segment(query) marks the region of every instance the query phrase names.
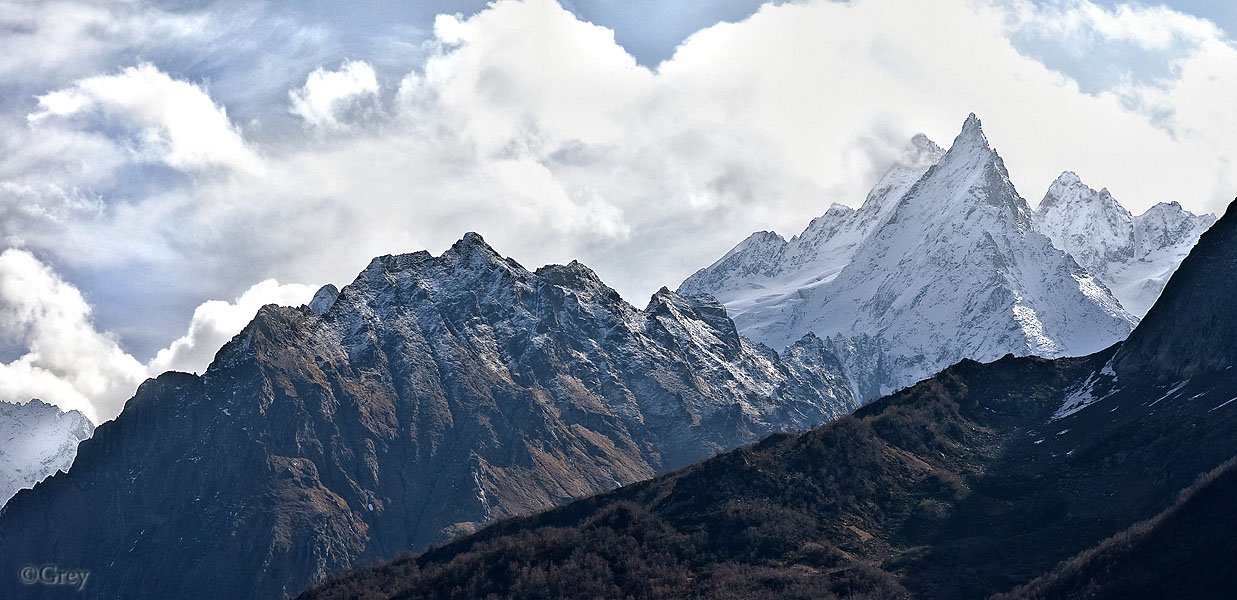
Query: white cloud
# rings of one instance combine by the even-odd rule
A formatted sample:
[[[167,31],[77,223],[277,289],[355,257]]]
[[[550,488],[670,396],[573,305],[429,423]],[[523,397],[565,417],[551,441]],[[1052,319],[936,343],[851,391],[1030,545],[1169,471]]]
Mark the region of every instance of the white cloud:
[[[709,27],[684,42],[672,59],[651,70],[635,63],[607,29],[583,22],[550,0],[500,1],[472,17],[439,16],[425,62],[392,90],[377,85],[381,56],[331,69],[303,67],[270,109],[289,121],[287,100],[306,123],[355,125],[347,135],[325,135],[298,125],[259,141],[244,139],[204,89],[146,66],[95,79],[157,82],[118,100],[78,83],[46,96],[35,132],[102,140],[91,156],[124,149],[127,138],[107,128],[120,121],[144,148],[144,131],[170,141],[162,112],[146,108],[164,90],[179,89],[197,105],[229,152],[182,153],[192,165],[245,163],[260,153],[264,170],[217,177],[183,177],[154,188],[116,167],[73,166],[48,145],[36,152],[14,142],[0,164],[0,181],[15,181],[6,206],[43,194],[39,223],[62,223],[59,229],[11,227],[5,233],[79,271],[132,268],[192,288],[161,287],[183,311],[218,289],[232,289],[276,275],[281,281],[347,281],[376,254],[444,248],[466,231],[479,230],[495,247],[531,266],[580,258],[635,303],[712,261],[754,229],[773,229],[792,235],[834,202],[855,205],[912,134],[922,132],[947,145],[968,112],[978,112],[1022,193],[1034,203],[1061,170],[1076,170],[1093,186],[1106,186],[1136,212],[1162,200],[1178,200],[1193,210],[1220,210],[1237,187],[1237,124],[1228,105],[1237,94],[1237,55],[1207,22],[1160,8],[1105,9],[1081,0],[1035,5],[1014,2],[859,0],[847,3],[816,1],[767,6],[745,21]],[[1166,66],[1150,79],[1129,76],[1083,86],[1067,70],[1053,67],[1013,38],[1028,30],[1041,45],[1073,50],[1123,43],[1150,51]],[[91,203],[91,181],[108,180],[116,195]],[[58,188],[27,178],[43,164]],[[355,112],[353,105],[387,108]]]
[[[224,108],[215,104],[205,90],[196,85],[175,79],[148,63],[123,69],[119,74],[96,76],[80,80],[72,87],[44,94],[38,98],[39,110],[27,118],[34,126],[52,118],[86,117],[100,115],[107,121],[115,121],[133,133],[134,150],[140,159],[150,162],[159,161],[179,170],[192,171],[216,167],[224,167],[252,172],[260,170],[260,160],[228,118]]]
[[[347,61],[336,71],[330,71],[320,68],[311,73],[303,87],[289,92],[292,113],[300,117],[311,126],[333,129],[344,127],[348,113],[366,105],[377,97],[379,90],[376,73],[370,65],[362,61]]]
[[[91,309],[77,289],[65,282],[28,252],[10,249],[0,253],[0,331],[6,339],[22,346],[25,352],[11,362],[0,364],[0,401],[24,402],[36,397],[67,410],[79,410],[95,423],[114,417],[137,386],[146,376],[146,369],[136,360],[124,352],[113,337],[96,330],[91,319]]]
[[[1226,39],[1224,34],[1213,22],[1161,6],[1134,6],[1126,4],[1102,6],[1090,0],[1055,0],[1051,1],[1009,0],[1007,26],[1014,46],[1032,58],[1076,81],[1082,91],[1091,94],[1113,93],[1129,107],[1147,112],[1148,107],[1140,104],[1139,89],[1169,85],[1180,75],[1180,63],[1188,60],[1205,44]],[[1147,113],[1163,126],[1168,126],[1167,111],[1161,109],[1156,113]]]
[[[233,301],[211,300],[203,303],[195,310],[187,333],[174,341],[167,348],[160,350],[147,367],[152,375],[171,370],[186,372],[204,372],[218,350],[248,324],[260,308],[267,304],[294,306],[306,304],[312,299],[317,287],[298,284],[281,284],[272,278],[253,285]]]
[[[116,417],[142,380],[169,370],[203,372],[217,351],[248,324],[262,305],[273,304],[296,306],[308,303],[317,287],[297,284],[281,284],[271,278],[253,285],[232,302],[211,299],[198,306],[186,333],[174,341],[145,366],[121,348],[112,334],[98,330],[92,318],[92,309],[77,288],[60,278],[52,269],[24,250],[9,249],[0,254],[0,336],[20,354],[8,363],[0,363],[0,401],[21,403],[36,397],[67,410],[79,410],[96,424]]]
[[[1224,36],[1223,32],[1210,21],[1174,10],[1165,6],[1145,6],[1122,4],[1107,8],[1088,0],[1062,0],[1034,3],[1028,0],[1020,0],[1013,5],[1014,22],[1018,28],[1038,29],[1043,34],[1076,45],[1090,45],[1090,40],[1113,42],[1130,42],[1151,50],[1169,50],[1183,43],[1195,45]]]
[[[143,2],[102,2],[63,0],[32,2],[17,0],[0,0],[0,28],[5,32],[0,38],[0,78],[8,85],[35,81],[44,82],[83,72],[97,71],[109,68],[108,61],[127,49],[154,43],[167,44],[187,43],[201,49],[201,42],[217,35],[216,22],[204,13],[175,14]]]

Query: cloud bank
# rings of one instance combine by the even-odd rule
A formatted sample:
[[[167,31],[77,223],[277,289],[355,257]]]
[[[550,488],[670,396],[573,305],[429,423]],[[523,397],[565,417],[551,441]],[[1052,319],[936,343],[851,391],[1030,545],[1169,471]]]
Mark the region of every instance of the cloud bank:
[[[29,252],[11,249],[0,253],[0,336],[22,350],[18,357],[0,364],[0,401],[24,402],[36,397],[66,410],[79,410],[95,424],[115,417],[141,381],[169,370],[203,372],[217,350],[241,330],[264,304],[299,305],[308,303],[316,287],[267,280],[254,285],[232,302],[214,300],[205,302],[196,309],[188,331],[144,365],[122,349],[113,335],[99,331],[92,319],[92,311],[82,294]]]
[[[91,309],[77,289],[66,283],[28,252],[10,249],[0,253],[0,329],[6,340],[17,340],[25,351],[14,360],[0,365],[0,399],[13,402],[24,402],[32,398],[39,398],[67,410],[78,410],[94,422],[111,417],[120,411],[124,401],[145,377],[147,371],[139,362],[122,350],[114,338],[96,331],[90,319]]]
[[[101,116],[104,123],[84,123],[86,127],[104,128],[113,118],[121,128],[120,133],[133,142],[128,149],[137,161],[160,161],[175,169],[188,170],[222,167],[248,171],[258,170],[261,161],[245,143],[239,130],[230,122],[224,109],[213,102],[207,92],[199,86],[172,78],[148,63],[124,69],[117,75],[96,76],[80,80],[72,87],[52,92],[38,97],[39,111],[29,114],[28,119],[34,126],[52,118]]]
[[[767,5],[740,22],[716,24],[685,39],[671,58],[652,68],[637,63],[608,29],[583,21],[552,0],[500,0],[472,16],[439,16],[425,37],[388,47],[423,57],[411,71],[382,71],[382,65],[400,64],[389,55],[334,55],[315,62],[306,40],[330,39],[318,25],[289,33],[278,18],[258,29],[271,32],[261,55],[296,57],[286,65],[246,66],[244,73],[278,73],[224,86],[184,71],[185,60],[150,61],[126,56],[111,36],[67,50],[95,58],[56,58],[54,65],[99,65],[94,73],[53,78],[24,105],[0,115],[0,126],[13,132],[0,160],[0,231],[6,244],[35,252],[92,297],[109,298],[100,329],[130,332],[121,345],[162,365],[199,366],[252,302],[242,292],[229,310],[199,307],[187,336],[167,344],[194,306],[265,280],[346,282],[375,255],[446,247],[466,231],[479,231],[501,251],[531,265],[581,259],[636,304],[661,285],[674,285],[755,229],[793,234],[834,202],[855,206],[915,132],[948,144],[967,112],[978,112],[1020,191],[1034,203],[1059,172],[1072,169],[1137,211],[1173,199],[1196,211],[1218,211],[1237,189],[1237,118],[1229,106],[1237,94],[1237,52],[1224,33],[1205,20],[1161,7],[1105,7],[1086,0],[910,3],[894,0],[818,1]],[[177,41],[153,55],[173,56],[191,40],[214,40],[207,54],[225,53],[237,20],[207,13],[171,15],[135,4],[122,15],[90,14]],[[151,302],[155,294],[168,312],[125,313],[114,307]]]

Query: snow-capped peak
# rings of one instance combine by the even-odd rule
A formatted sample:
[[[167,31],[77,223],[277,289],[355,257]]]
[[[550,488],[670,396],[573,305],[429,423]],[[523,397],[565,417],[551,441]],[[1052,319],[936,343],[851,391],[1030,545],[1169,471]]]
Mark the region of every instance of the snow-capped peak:
[[[94,425],[77,410],[63,412],[55,406],[34,399],[22,404],[0,402],[0,507],[21,489],[28,488],[59,471],[67,471],[76,457],[78,444],[93,435]]]
[[[1033,212],[1011,183],[1005,165],[985,135],[980,119],[971,113],[947,152],[918,135],[907,150],[924,160],[894,166],[853,214],[832,211],[813,221],[807,230],[774,252],[758,253],[753,243],[686,280],[679,290],[714,294],[725,304],[744,336],[783,349],[810,331],[843,350],[848,373],[861,389],[886,391],[906,385],[964,358],[991,360],[1008,353],[1053,356],[1090,353],[1125,337],[1135,322],[1100,284],[1034,228]],[[745,265],[761,265],[759,277],[735,266],[740,255]]]
[[[917,215],[949,219],[960,217],[960,213],[971,214],[976,202],[1005,209],[1006,213],[1018,227],[1025,230],[1031,228],[1031,211],[1025,200],[1014,189],[1002,159],[991,146],[983,131],[980,119],[971,112],[950,148],[916,185],[916,189],[930,180],[936,183],[931,194],[909,193],[902,198],[896,219],[908,218],[902,214],[903,206],[914,199],[924,199],[932,205],[922,207]]]
[[[963,147],[959,144],[972,145],[981,145],[985,148],[991,150],[989,143],[982,129],[982,123],[976,114],[972,112],[968,116],[964,122],[961,130],[959,134],[956,138],[951,149]]]
[[[1073,171],[1067,170],[1060,174],[1049,189],[1061,187],[1072,187],[1082,184],[1081,178]]]
[[[1079,264],[1111,290],[1127,311],[1136,316],[1143,316],[1159,294],[1167,280],[1204,230],[1215,221],[1212,215],[1193,215],[1176,203],[1162,203],[1135,217],[1116,200],[1105,187],[1097,191],[1086,184],[1077,174],[1067,171],[1057,178],[1046,192],[1035,213],[1036,229],[1051,239],[1055,246],[1071,255]]]
[[[900,154],[900,160],[888,169],[869,193],[858,210],[834,202],[825,213],[811,221],[803,232],[787,240],[775,232],[761,231],[754,233],[737,245],[711,266],[700,270],[681,284],[678,291],[683,294],[708,293],[727,305],[727,309],[738,322],[751,303],[780,303],[782,296],[825,283],[838,273],[847,263],[858,244],[889,219],[898,202],[918,179],[943,156],[944,150],[923,134],[917,134]]]
[[[926,169],[937,162],[946,151],[921,132],[912,137],[910,146],[902,154],[901,164],[912,168],[917,167]]]
[[[1059,206],[1067,206],[1074,209],[1090,204],[1111,204],[1119,212],[1128,212],[1116,202],[1105,187],[1098,191],[1091,188],[1073,171],[1065,171],[1052,182],[1036,210],[1041,215]]]
[[[480,234],[473,232],[468,232],[445,252],[444,256],[456,257],[471,264],[484,263],[504,262],[503,257],[496,252],[492,247],[488,245]]]

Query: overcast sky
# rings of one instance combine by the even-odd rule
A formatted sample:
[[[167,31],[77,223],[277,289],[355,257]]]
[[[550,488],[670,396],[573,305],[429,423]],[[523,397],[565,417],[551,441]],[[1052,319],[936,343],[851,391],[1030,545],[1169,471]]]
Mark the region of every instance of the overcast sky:
[[[361,2],[0,2],[0,399],[20,402],[36,396],[100,420],[113,417],[142,378],[169,368],[200,371],[263,302],[304,303],[321,283],[346,284],[375,255],[426,249],[438,253],[467,231],[479,231],[496,249],[530,267],[580,258],[637,306],[662,284],[672,287],[758,228],[793,235],[835,202],[855,206],[916,132],[948,146],[969,111],[977,112],[1022,195],[1034,205],[1061,170],[1074,170],[1094,188],[1106,187],[1134,213],[1172,199],[1197,212],[1220,212],[1237,190],[1237,61],[1235,4],[1197,0],[1155,5],[1079,0],[873,0],[760,3],[748,0],[582,0]]]

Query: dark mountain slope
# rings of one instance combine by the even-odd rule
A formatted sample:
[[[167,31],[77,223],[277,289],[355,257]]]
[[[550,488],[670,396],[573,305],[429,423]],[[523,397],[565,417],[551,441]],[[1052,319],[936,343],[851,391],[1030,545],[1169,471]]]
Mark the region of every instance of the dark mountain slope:
[[[1048,574],[1002,598],[1006,600],[1022,599],[1103,600],[1237,598],[1237,512],[1232,503],[1237,494],[1237,463],[1236,459],[1227,462],[1184,491],[1175,505],[1153,518],[1139,523],[1065,562]]]
[[[419,598],[518,597],[870,597],[983,598],[1027,582],[1071,556],[1169,507],[1180,490],[1237,453],[1237,377],[1230,368],[1237,356],[1226,343],[1210,351],[1185,345],[1178,355],[1147,354],[1155,340],[1142,335],[1131,355],[1115,347],[1082,359],[1005,358],[990,364],[962,363],[906,391],[875,402],[850,416],[803,435],[777,436],[678,472],[536,516],[505,522],[438,549],[342,577],[304,595],[308,598],[382,597]],[[1197,272],[1190,263],[1225,264],[1213,255],[1237,246],[1237,211],[1232,210],[1183,265],[1182,278]],[[1237,314],[1237,269],[1213,273],[1208,284],[1215,295],[1203,314]],[[1166,335],[1192,322],[1189,305],[1176,312],[1153,309],[1144,325]],[[1131,366],[1140,355],[1148,372],[1206,374],[1187,381],[1146,376]]]
[[[1201,236],[1194,250],[1173,275],[1140,327],[1130,335],[1113,365],[1116,372],[1129,378],[1146,377],[1157,383],[1174,382],[1224,370],[1232,365],[1231,359],[1237,352],[1237,301],[1233,294],[1237,287],[1237,220],[1229,213]]]
[[[321,292],[309,308],[264,307],[245,330],[221,350],[202,377],[171,372],[143,385],[121,415],[83,444],[73,468],[15,496],[0,513],[0,572],[15,575],[23,564],[54,564],[92,571],[87,597],[162,598],[274,598],[297,592],[326,573],[448,539],[488,521],[524,514],[654,476],[784,429],[805,429],[853,409],[853,401],[819,340],[807,337],[782,356],[740,338],[721,307],[705,298],[687,298],[662,290],[643,311],[629,305],[578,262],[528,271],[470,234],[438,258],[424,253],[376,258],[349,287]],[[54,587],[24,587],[8,575],[0,578],[0,598],[58,594]]]
[[[881,598],[907,595],[897,571],[914,572],[918,587],[954,588],[967,583],[950,575],[951,567],[978,561],[991,545],[1021,529],[1047,524],[1067,532],[1086,525],[1054,508],[1066,502],[1056,487],[1037,493],[1009,481],[996,481],[985,474],[1015,446],[1033,442],[1019,423],[1051,414],[1066,383],[1103,363],[1102,358],[1057,361],[1006,358],[989,366],[966,362],[908,390],[802,436],[777,436],[670,475],[533,517],[505,522],[426,554],[353,575],[306,595],[310,598],[347,598],[374,591],[373,597],[443,598],[638,597],[824,597],[868,593]],[[957,522],[977,516],[967,543],[944,555],[931,551]],[[1006,393],[1012,385],[1036,381],[1021,394]],[[942,576],[932,577],[916,567],[926,561]],[[1055,461],[1034,469],[1040,476],[1061,466]],[[1019,494],[1030,497],[1017,505],[1003,501]],[[1025,506],[1039,507],[1030,517],[1021,516]],[[1045,568],[1070,552],[1062,551]]]

